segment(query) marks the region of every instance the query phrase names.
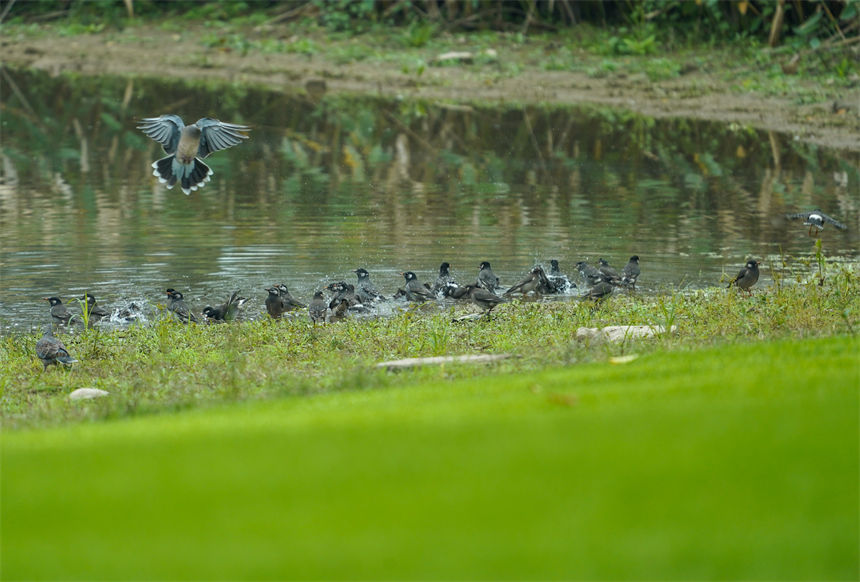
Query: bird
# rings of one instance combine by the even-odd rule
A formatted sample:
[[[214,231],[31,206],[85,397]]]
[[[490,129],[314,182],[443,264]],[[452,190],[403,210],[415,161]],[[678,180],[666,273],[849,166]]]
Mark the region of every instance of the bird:
[[[296,309],[305,308],[306,305],[295,299],[291,294],[285,284],[282,283],[277,285],[277,287],[282,303],[287,311],[291,311]]]
[[[170,114],[152,118],[144,118],[136,128],[163,146],[164,152],[169,155],[153,163],[153,175],[170,190],[178,181],[183,192],[188,195],[193,191],[204,186],[210,180],[213,172],[210,167],[201,161],[214,152],[234,146],[249,138],[242,132],[251,130],[248,126],[222,122],[211,118],[202,118],[187,127],[179,116]]]
[[[598,269],[588,264],[584,261],[578,261],[575,266],[582,276],[588,286],[592,286],[603,280],[603,276]]]
[[[787,218],[794,220],[799,218],[804,220],[803,225],[809,227],[808,232],[809,236],[816,236],[819,232],[823,230],[825,222],[832,224],[838,229],[843,230],[847,229],[846,225],[816,209],[810,212],[790,214],[786,215]]]
[[[579,296],[579,300],[586,300],[601,301],[607,298],[614,290],[614,286],[606,281],[600,281],[589,288],[589,290],[584,294]]]
[[[328,310],[328,306],[323,293],[321,290],[317,290],[314,294],[312,299],[308,306],[308,311],[310,319],[315,327],[317,323],[325,323]]]
[[[628,262],[622,270],[622,274],[621,283],[634,289],[640,273],[639,257],[637,254],[630,257]]]
[[[59,297],[54,296],[52,297],[46,297],[42,299],[50,303],[50,312],[53,324],[59,326],[64,326],[69,324],[73,316],[68,310]]]
[[[489,262],[487,261],[482,261],[479,266],[479,272],[474,286],[486,289],[492,293],[500,286],[499,278],[494,273]]]
[[[35,346],[36,354],[43,364],[43,372],[46,371],[49,365],[56,365],[60,363],[68,366],[77,361],[70,354],[61,340],[53,335],[52,330],[52,326],[46,325],[42,338],[37,341]]]
[[[525,295],[532,293],[539,295],[550,292],[550,283],[542,267],[539,265],[533,268],[523,279],[508,289],[503,296],[510,296],[511,294],[518,293]]]
[[[406,283],[404,290],[407,301],[421,302],[435,299],[435,295],[430,289],[419,282],[414,272],[410,271],[400,273],[404,276]]]
[[[357,282],[356,295],[358,296],[362,303],[369,303],[375,301],[380,301],[385,300],[384,296],[378,292],[376,288],[370,280],[369,272],[363,268],[358,268],[353,271],[357,276]]]
[[[508,301],[483,288],[478,287],[475,285],[466,285],[467,294],[471,301],[481,309],[485,310],[485,314],[489,317],[490,313],[497,305]]]
[[[605,259],[601,258],[597,261],[599,265],[598,269],[604,281],[617,286],[621,281],[621,277],[615,268],[611,267],[609,263]]]
[[[747,291],[747,293],[751,295],[751,287],[759,280],[759,268],[760,262],[750,259],[743,268],[739,271],[738,275],[731,280],[726,288],[730,288],[733,284],[739,289]]]
[[[86,304],[87,322],[88,326],[91,327],[96,324],[101,320],[105,318],[109,318],[111,314],[109,311],[98,305],[94,296],[87,291],[81,299]]]
[[[216,307],[207,306],[202,312],[208,321],[218,323],[223,322],[232,321],[236,318],[238,311],[247,300],[245,297],[239,297],[239,290],[236,290],[226,302]]]
[[[196,322],[199,320],[184,301],[183,294],[171,288],[167,288],[166,293],[169,299],[167,309],[177,318],[183,323]]]
[[[431,289],[433,293],[438,295],[440,294],[445,295],[446,290],[453,284],[456,285],[454,278],[450,273],[450,264],[447,262],[442,262],[439,268],[439,274]]]
[[[442,292],[444,296],[453,299],[458,300],[467,297],[469,285],[463,286],[458,285],[457,283],[451,282],[444,288]]]
[[[266,288],[268,295],[265,301],[265,304],[268,315],[272,318],[280,318],[282,314],[286,312],[287,310],[286,306],[281,297],[279,288],[277,286]]]
[[[556,258],[549,261],[551,267],[550,272],[547,276],[552,287],[552,293],[565,293],[573,287],[577,286],[570,281],[568,277],[561,272],[559,265],[559,261]]]
[[[357,295],[355,291],[355,287],[351,284],[342,281],[328,284],[325,288],[334,294],[329,303],[329,308],[333,310],[343,302],[346,302],[346,308],[357,306],[362,304],[361,300]]]

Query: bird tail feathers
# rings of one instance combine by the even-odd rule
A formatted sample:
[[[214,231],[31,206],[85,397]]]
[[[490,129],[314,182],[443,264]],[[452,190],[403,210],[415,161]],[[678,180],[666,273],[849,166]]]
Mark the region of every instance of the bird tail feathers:
[[[160,183],[165,184],[170,190],[178,181],[183,192],[187,195],[205,185],[211,178],[213,172],[209,166],[197,158],[188,164],[183,164],[176,160],[175,153],[152,163],[153,175],[158,178]]]

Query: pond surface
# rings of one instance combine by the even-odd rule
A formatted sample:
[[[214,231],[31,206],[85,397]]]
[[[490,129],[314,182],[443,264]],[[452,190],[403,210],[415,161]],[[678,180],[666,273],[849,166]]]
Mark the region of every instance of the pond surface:
[[[858,155],[801,143],[790,136],[692,120],[656,120],[616,109],[555,107],[483,106],[473,103],[436,103],[295,91],[280,93],[237,86],[201,86],[130,79],[59,77],[1,69],[2,154],[0,179],[0,329],[34,327],[48,321],[46,295],[71,300],[88,290],[109,308],[135,301],[150,305],[164,302],[164,288],[175,287],[197,308],[223,301],[235,288],[250,298],[247,315],[260,315],[267,285],[283,281],[305,302],[322,285],[338,280],[355,281],[352,270],[363,265],[381,290],[392,294],[403,282],[400,271],[414,270],[421,280],[434,281],[440,263],[447,260],[459,281],[473,281],[480,262],[488,259],[505,286],[513,284],[536,263],[555,258],[572,277],[576,261],[606,258],[620,269],[632,253],[641,256],[640,293],[717,285],[723,272],[736,273],[749,255],[765,260],[763,281],[769,284],[768,265],[782,254],[808,258],[814,245],[799,222],[787,222],[782,215],[818,207],[850,226],[846,232],[827,227],[821,236],[826,255],[855,260],[860,250],[860,208]],[[216,174],[206,187],[186,197],[179,189],[165,190],[151,174],[150,163],[164,155],[159,146],[135,128],[140,118],[176,112],[188,123],[207,116],[252,126],[251,140],[206,158]]]

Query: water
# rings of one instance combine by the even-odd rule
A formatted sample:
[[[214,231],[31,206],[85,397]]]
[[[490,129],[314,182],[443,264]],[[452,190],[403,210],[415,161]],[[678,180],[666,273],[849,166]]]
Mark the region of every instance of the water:
[[[768,260],[781,255],[810,256],[813,244],[802,225],[783,220],[783,214],[820,207],[849,225],[848,232],[827,227],[822,238],[826,255],[855,260],[860,249],[859,154],[832,151],[777,134],[684,119],[659,121],[619,110],[595,108],[454,105],[343,95],[313,97],[234,86],[201,86],[117,78],[71,78],[2,69],[2,149],[0,193],[0,329],[30,328],[48,320],[45,296],[58,295],[68,301],[90,291],[108,308],[134,300],[150,306],[164,301],[164,288],[178,288],[197,309],[222,301],[236,288],[252,299],[246,309],[251,316],[263,312],[264,287],[282,281],[305,302],[316,288],[334,280],[354,281],[353,268],[367,267],[376,285],[389,294],[402,284],[401,270],[414,270],[422,280],[432,281],[443,259],[460,280],[473,280],[480,262],[488,259],[506,286],[515,283],[536,263],[556,258],[572,277],[575,262],[606,257],[619,269],[633,253],[642,257],[641,292],[716,285],[724,272],[735,273],[750,255]],[[159,186],[149,164],[163,155],[159,146],[134,128],[139,118],[177,112],[189,123],[205,115],[252,126],[251,140],[206,159],[216,173],[208,186],[188,196]]]

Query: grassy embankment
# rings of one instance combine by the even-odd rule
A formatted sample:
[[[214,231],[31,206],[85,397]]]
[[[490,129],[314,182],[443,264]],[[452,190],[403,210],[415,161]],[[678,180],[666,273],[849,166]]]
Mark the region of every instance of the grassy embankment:
[[[388,377],[385,389],[339,392],[93,424],[6,433],[3,440],[3,576],[8,579],[362,579],[366,578],[549,579],[856,579],[858,575],[858,341],[853,335],[724,345],[699,350],[634,348],[648,353],[629,364],[614,366],[603,362],[506,375],[488,375],[451,382],[410,373]],[[723,313],[724,329],[758,335],[761,300],[707,301]],[[493,338],[509,313],[475,331]],[[330,350],[335,326],[321,333],[317,347]],[[171,374],[195,377],[187,371],[167,371],[165,382],[176,387]],[[227,333],[229,327],[188,332]],[[128,373],[142,374],[134,363]]]

